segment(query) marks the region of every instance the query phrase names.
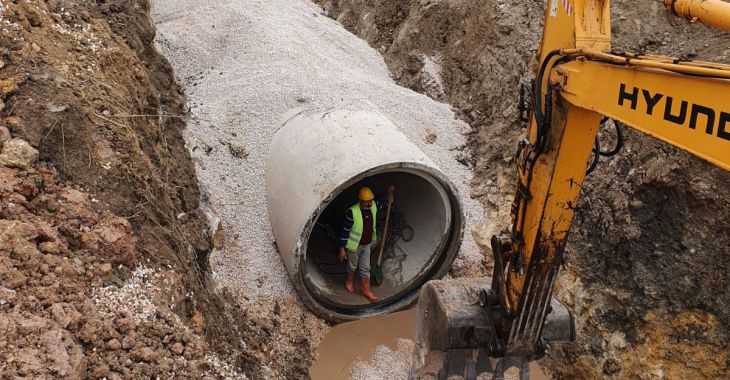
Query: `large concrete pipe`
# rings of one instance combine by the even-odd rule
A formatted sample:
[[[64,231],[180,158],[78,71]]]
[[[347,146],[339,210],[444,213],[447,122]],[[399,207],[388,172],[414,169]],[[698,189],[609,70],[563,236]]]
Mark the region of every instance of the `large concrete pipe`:
[[[444,173],[383,116],[372,112],[339,110],[315,114],[298,113],[287,120],[273,138],[268,161],[266,179],[268,211],[278,250],[286,268],[303,302],[318,315],[329,320],[342,321],[394,311],[409,305],[416,300],[420,287],[429,280],[439,278],[446,274],[460,247],[464,226],[464,216],[456,188]],[[372,304],[358,293],[350,294],[344,290],[345,265],[337,259],[338,241],[347,208],[357,202],[357,189],[368,184],[378,196],[391,184],[396,186],[394,208],[405,226],[391,254],[383,262],[384,282],[372,290],[381,299]],[[378,255],[375,247],[372,253],[373,265]]]

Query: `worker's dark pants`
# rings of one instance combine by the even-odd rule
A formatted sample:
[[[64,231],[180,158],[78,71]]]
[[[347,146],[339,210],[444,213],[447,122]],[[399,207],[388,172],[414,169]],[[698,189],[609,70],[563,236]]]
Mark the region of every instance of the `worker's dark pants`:
[[[371,246],[373,246],[375,242],[371,242],[370,244],[361,245],[354,251],[346,249],[347,257],[347,273],[354,273],[357,268],[360,277],[369,278],[370,276],[370,264]]]

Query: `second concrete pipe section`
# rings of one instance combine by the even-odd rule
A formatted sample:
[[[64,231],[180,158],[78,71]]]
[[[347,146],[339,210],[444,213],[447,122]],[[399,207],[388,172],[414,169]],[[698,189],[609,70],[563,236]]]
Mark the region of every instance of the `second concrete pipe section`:
[[[353,320],[361,317],[391,312],[412,304],[417,298],[421,286],[431,279],[438,279],[445,275],[459,250],[464,230],[464,216],[456,188],[443,172],[411,142],[384,116],[371,112],[338,110],[315,114],[300,112],[286,120],[274,137],[270,149],[266,178],[268,212],[279,253],[301,299],[310,309],[323,318],[336,321]],[[338,261],[339,239],[347,208],[357,203],[357,190],[363,186],[370,186],[377,195],[383,195],[390,184],[395,186],[394,214],[400,226],[395,232],[397,239],[382,263],[384,282],[372,289],[381,299],[373,304],[357,293],[351,294],[344,290],[345,264]],[[372,254],[374,266],[379,250],[373,246]]]

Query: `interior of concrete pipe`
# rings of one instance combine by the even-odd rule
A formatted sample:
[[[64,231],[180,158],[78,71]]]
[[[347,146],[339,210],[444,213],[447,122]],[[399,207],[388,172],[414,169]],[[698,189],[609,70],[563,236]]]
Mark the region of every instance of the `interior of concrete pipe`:
[[[420,286],[440,272],[448,258],[452,258],[460,243],[461,210],[459,204],[438,179],[423,170],[402,167],[394,169],[376,169],[355,178],[338,189],[339,193],[333,194],[311,227],[301,265],[304,283],[315,300],[326,308],[340,314],[353,316],[371,314],[379,308],[388,308],[397,305],[404,306],[414,300]],[[357,192],[363,186],[371,186],[376,196],[384,201],[388,185],[395,185],[394,201],[387,235],[383,238],[383,229],[387,212],[378,212],[377,234],[379,242],[372,246],[371,259],[371,274],[375,272],[381,240],[385,242],[382,265],[383,283],[373,287],[373,292],[381,299],[373,305],[359,294],[359,283],[356,276],[354,295],[344,289],[346,263],[338,260],[339,241],[347,208],[357,203]]]

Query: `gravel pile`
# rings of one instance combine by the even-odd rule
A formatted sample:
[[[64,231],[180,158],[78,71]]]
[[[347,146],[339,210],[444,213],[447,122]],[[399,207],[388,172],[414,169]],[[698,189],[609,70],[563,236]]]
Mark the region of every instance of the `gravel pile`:
[[[408,339],[398,339],[396,350],[392,350],[386,346],[378,346],[369,362],[359,360],[354,363],[352,368],[350,374],[353,379],[366,380],[394,379],[406,379],[411,365],[415,346],[413,341]]]
[[[100,313],[105,317],[110,318],[121,312],[127,313],[134,320],[135,324],[152,321],[156,316],[157,308],[149,295],[159,291],[154,282],[160,280],[156,272],[152,269],[139,266],[132,273],[130,278],[120,287],[114,285],[110,285],[105,287],[95,288],[92,293],[92,298]]]
[[[280,116],[292,108],[303,107],[311,111],[335,109],[368,110],[383,113],[452,179],[461,194],[468,226],[472,226],[483,214],[482,207],[468,196],[472,172],[465,164],[464,135],[469,129],[468,125],[456,119],[449,106],[395,84],[381,56],[363,41],[326,16],[318,6],[304,0],[240,1],[202,2],[190,0],[155,0],[153,4],[153,16],[158,27],[157,46],[176,70],[189,98],[190,114],[188,144],[196,163],[196,170],[211,206],[222,219],[225,238],[211,256],[211,264],[219,285],[238,295],[242,303],[251,305],[248,312],[265,318],[276,299],[296,299],[296,294],[276,250],[266,208],[264,177],[269,144],[280,123]],[[461,252],[453,265],[460,274],[479,272],[481,255],[467,228]],[[304,327],[300,333],[315,345],[327,327],[309,312],[301,315]],[[409,353],[403,348],[390,362],[390,373],[405,375]],[[361,363],[354,378],[366,378],[379,372],[380,367]],[[375,354],[390,355],[381,349]]]
[[[226,236],[223,246],[211,255],[212,266],[221,285],[252,298],[256,296],[293,297],[295,293],[275,248],[266,209],[264,178],[269,144],[283,113],[297,107],[319,110],[338,108],[375,111],[384,114],[447,173],[459,188],[470,225],[483,214],[480,206],[468,197],[471,174],[469,169],[457,160],[463,157],[464,134],[469,126],[455,119],[449,106],[394,84],[381,56],[364,42],[324,15],[319,7],[307,1],[226,1],[207,3],[195,1],[161,0],[153,2],[153,14],[158,30],[157,45],[176,70],[188,94],[192,120],[188,125],[190,146],[197,163],[197,174],[209,195],[210,202],[222,218]],[[481,256],[468,232],[456,266],[477,265]]]

